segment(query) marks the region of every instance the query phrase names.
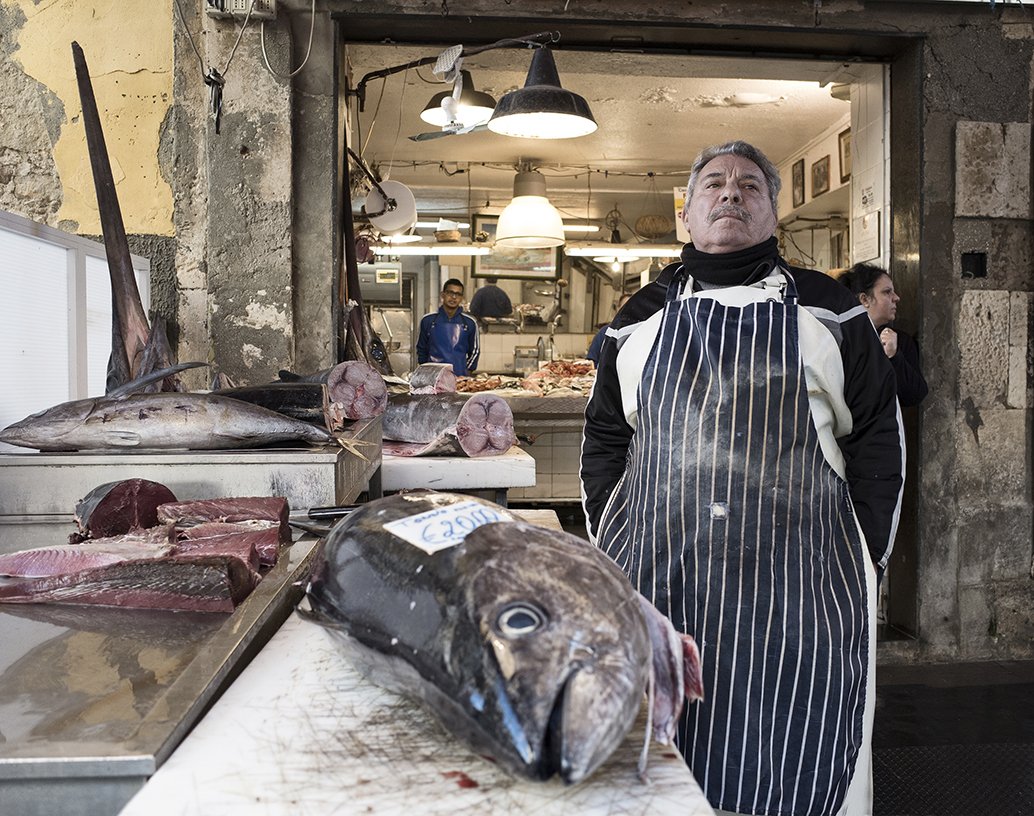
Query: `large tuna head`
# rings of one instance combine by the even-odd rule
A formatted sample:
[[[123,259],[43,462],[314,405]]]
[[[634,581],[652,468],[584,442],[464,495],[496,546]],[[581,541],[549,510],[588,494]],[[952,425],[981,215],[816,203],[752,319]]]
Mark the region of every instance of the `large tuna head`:
[[[639,597],[616,565],[600,551],[575,536],[526,524],[499,506],[468,496],[427,492],[396,495],[368,503],[337,524],[328,537],[307,590],[311,618],[335,634],[356,667],[369,679],[422,700],[449,730],[514,774],[542,780],[558,775],[569,784],[586,778],[609,756],[629,732],[641,706],[651,662],[651,640]]]
[[[601,552],[577,537],[516,521],[481,526],[468,535],[456,555],[456,576],[463,584],[465,607],[462,612],[477,631],[477,656],[454,644],[454,661],[477,667],[466,680],[480,690],[479,709],[471,712],[481,733],[489,736],[494,757],[513,772],[542,780],[557,774],[568,784],[587,778],[615,749],[632,727],[643,699],[652,651],[638,597],[620,570]]]

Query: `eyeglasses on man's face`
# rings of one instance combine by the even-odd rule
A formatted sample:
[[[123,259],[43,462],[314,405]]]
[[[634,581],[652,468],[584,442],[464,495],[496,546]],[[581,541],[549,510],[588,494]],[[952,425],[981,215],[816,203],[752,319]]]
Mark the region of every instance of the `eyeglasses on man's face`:
[[[447,297],[463,297],[463,291],[455,290],[443,290],[443,295]]]

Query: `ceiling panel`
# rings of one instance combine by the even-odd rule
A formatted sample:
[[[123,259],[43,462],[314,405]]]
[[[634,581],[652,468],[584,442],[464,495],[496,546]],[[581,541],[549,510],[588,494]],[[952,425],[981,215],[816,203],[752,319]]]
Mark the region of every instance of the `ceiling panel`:
[[[564,140],[517,139],[483,131],[416,142],[407,137],[432,130],[418,115],[433,94],[449,87],[437,81],[429,65],[368,82],[364,110],[358,117],[349,142],[382,177],[400,181],[413,189],[421,215],[463,216],[471,212],[496,212],[510,200],[515,169],[524,160],[546,175],[550,198],[568,221],[601,220],[615,208],[629,226],[643,213],[671,211],[671,187],[684,184],[693,157],[706,145],[738,138],[753,142],[778,164],[848,113],[850,103],[830,96],[830,83],[841,81],[844,63],[811,59],[761,59],[573,51],[556,51],[555,58],[563,86],[586,97],[600,128],[590,136]],[[496,97],[524,84],[531,51],[523,48],[491,51],[465,59],[463,68],[470,70],[476,87]],[[440,47],[357,44],[346,48],[353,85],[368,73],[439,54]]]

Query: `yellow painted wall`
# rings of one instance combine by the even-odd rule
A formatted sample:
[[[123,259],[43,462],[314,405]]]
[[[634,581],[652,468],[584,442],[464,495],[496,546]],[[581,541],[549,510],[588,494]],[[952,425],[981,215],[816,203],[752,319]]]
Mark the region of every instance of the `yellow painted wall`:
[[[76,221],[81,234],[97,234],[101,232],[70,45],[75,40],[85,51],[127,233],[174,235],[172,190],[159,172],[158,153],[160,126],[173,100],[173,0],[42,0],[5,0],[7,4],[19,7],[28,19],[16,38],[18,48],[13,55],[26,73],[49,88],[65,105],[66,120],[53,153],[63,188],[63,202],[57,218]]]

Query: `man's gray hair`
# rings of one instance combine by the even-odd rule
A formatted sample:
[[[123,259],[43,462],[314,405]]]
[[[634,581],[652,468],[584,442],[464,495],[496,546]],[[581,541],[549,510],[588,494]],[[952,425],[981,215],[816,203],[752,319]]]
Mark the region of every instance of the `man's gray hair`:
[[[768,189],[770,199],[774,213],[778,213],[778,195],[781,188],[781,181],[777,168],[759,149],[741,140],[737,140],[718,145],[713,145],[704,149],[693,162],[687,186],[686,207],[691,202],[696,182],[700,172],[710,161],[721,155],[731,154],[745,158],[755,163],[763,173]]]

